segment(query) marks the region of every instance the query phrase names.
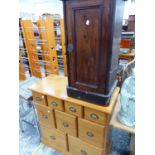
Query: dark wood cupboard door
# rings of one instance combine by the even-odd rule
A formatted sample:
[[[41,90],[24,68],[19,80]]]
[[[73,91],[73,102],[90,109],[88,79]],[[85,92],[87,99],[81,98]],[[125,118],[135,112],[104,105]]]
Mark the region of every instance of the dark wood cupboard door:
[[[72,1],[66,1],[66,29],[68,49],[67,48],[68,53],[69,73],[69,86],[74,87],[80,90],[82,90],[100,93],[104,93],[104,88],[106,69],[106,62],[107,44],[108,30],[106,30],[107,25],[108,21],[108,6],[107,10],[102,0],[94,0],[96,1],[89,0],[77,1]]]

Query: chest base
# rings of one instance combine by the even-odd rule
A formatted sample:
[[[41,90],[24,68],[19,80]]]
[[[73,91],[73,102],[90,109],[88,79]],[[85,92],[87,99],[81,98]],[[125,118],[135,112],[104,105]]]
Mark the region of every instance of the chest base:
[[[103,106],[108,106],[110,102],[109,101],[113,93],[113,92],[117,85],[118,81],[116,80],[111,88],[111,89],[108,94],[103,94],[95,93],[84,91],[82,91],[70,86],[67,86],[67,95],[70,97],[76,98],[77,99],[82,100],[93,103],[94,104],[100,105]]]

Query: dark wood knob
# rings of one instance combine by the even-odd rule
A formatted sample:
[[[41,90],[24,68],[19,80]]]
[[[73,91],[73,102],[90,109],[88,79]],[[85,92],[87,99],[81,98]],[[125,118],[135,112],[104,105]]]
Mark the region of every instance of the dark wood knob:
[[[73,44],[71,43],[69,43],[67,47],[67,51],[69,52],[73,52],[74,48]]]
[[[54,50],[54,47],[51,47],[52,50]]]

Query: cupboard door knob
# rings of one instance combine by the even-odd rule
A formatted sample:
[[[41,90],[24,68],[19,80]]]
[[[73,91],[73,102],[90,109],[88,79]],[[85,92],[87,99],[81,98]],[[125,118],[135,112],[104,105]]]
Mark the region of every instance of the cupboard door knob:
[[[74,47],[72,43],[69,43],[67,47],[67,51],[69,52],[73,52],[74,51]]]
[[[59,105],[55,102],[51,102],[51,105],[55,107],[57,107]]]
[[[93,133],[88,131],[87,133],[86,131],[87,136],[90,137],[94,137],[94,134]]]
[[[70,125],[66,122],[63,122],[63,126],[66,128],[70,127],[68,126]]]
[[[84,150],[80,150],[81,155],[87,155],[87,152]]]
[[[93,119],[98,120],[99,119],[98,115],[97,115],[94,113],[93,113],[89,116]]]
[[[44,100],[44,96],[39,96],[35,97],[35,100],[38,101],[42,101],[43,98]]]
[[[50,136],[51,141],[52,140],[56,140],[56,137],[54,136]]]
[[[69,109],[70,111],[75,113],[76,112],[76,108],[74,107],[69,107]]]

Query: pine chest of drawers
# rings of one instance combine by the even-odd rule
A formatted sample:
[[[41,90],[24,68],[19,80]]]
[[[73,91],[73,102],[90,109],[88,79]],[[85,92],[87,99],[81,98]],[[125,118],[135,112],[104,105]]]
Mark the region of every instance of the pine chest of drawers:
[[[109,123],[112,112],[119,92],[119,88],[117,86],[113,94],[108,107],[104,107],[80,100],[75,99],[67,96],[66,88],[67,84],[67,78],[63,76],[51,75],[46,78],[37,82],[37,83],[29,87],[33,94],[33,100],[34,100],[38,116],[41,130],[41,141],[46,145],[66,155],[108,155],[109,150],[110,146],[110,142],[108,134]]]

